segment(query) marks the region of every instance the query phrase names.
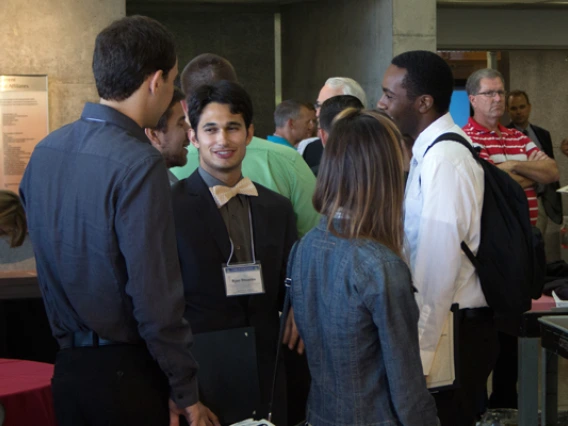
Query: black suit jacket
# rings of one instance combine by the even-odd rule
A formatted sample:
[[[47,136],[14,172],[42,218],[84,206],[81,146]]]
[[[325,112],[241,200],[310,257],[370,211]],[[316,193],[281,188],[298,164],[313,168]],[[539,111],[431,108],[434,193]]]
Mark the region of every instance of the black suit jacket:
[[[284,283],[288,255],[297,237],[295,217],[290,200],[256,183],[258,197],[249,197],[252,216],[256,259],[261,262],[265,293],[260,295],[227,297],[221,265],[226,263],[230,253],[230,243],[226,226],[207,186],[196,169],[191,176],[175,184],[172,188],[172,198],[179,258],[186,301],[185,316],[195,334],[212,331],[251,326],[255,328],[261,392],[263,397],[268,396],[273,371],[279,331],[279,313],[285,292]]]
[[[310,168],[314,171],[314,168],[319,168],[319,163],[320,164],[323,153],[324,148],[321,139],[317,139],[306,146],[302,156]],[[318,174],[314,172],[317,175]]]
[[[560,193],[556,192],[556,191],[560,186],[559,182],[555,182],[546,185],[544,192],[541,197],[547,216],[554,222],[561,225],[563,221],[563,216],[562,201]],[[554,159],[554,152],[550,133],[547,130],[533,124],[529,124],[538,138],[543,150],[549,157]],[[508,128],[516,128],[512,122],[507,125]]]

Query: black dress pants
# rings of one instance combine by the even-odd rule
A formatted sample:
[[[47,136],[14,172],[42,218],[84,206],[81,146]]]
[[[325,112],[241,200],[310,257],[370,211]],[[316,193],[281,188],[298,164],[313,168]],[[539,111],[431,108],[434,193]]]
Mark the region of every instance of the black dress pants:
[[[489,400],[489,406],[492,408],[517,408],[517,397],[518,361],[518,338],[509,334],[503,332],[499,332],[499,342],[500,346],[499,355],[493,372],[492,383],[492,393]]]
[[[169,385],[165,376],[144,346],[124,345],[109,345],[109,346],[63,349],[57,355],[52,385],[55,412],[58,426],[167,426],[169,422],[168,400],[169,396]]]
[[[478,407],[479,395],[486,391],[487,379],[495,364],[498,352],[499,345],[494,321],[490,312],[474,309],[474,310],[460,310],[460,323],[458,351],[459,355],[459,361],[458,373],[462,384],[455,390],[442,391],[433,394],[438,411],[438,416],[442,426],[473,426],[480,415]],[[468,311],[469,315],[462,311]]]

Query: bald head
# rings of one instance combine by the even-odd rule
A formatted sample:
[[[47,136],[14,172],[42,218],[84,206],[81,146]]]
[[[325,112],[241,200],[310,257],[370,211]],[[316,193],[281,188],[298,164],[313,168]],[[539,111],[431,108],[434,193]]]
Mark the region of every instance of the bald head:
[[[205,53],[198,56],[191,60],[185,67],[181,74],[181,87],[187,99],[197,88],[203,85],[210,85],[222,80],[227,80],[233,82],[237,82],[237,78],[236,73],[231,63],[221,56],[209,53]]]

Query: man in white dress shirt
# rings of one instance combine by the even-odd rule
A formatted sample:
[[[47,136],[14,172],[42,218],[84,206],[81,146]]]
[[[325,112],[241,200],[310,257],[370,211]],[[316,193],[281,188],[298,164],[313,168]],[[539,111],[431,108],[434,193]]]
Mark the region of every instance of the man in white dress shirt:
[[[452,304],[459,304],[460,331],[457,355],[461,361],[457,373],[461,383],[459,388],[435,393],[435,397],[442,426],[473,426],[479,414],[477,404],[495,362],[498,346],[492,310],[488,308],[475,268],[459,247],[463,240],[476,254],[479,245],[484,183],[483,171],[468,149],[455,141],[443,141],[428,149],[439,136],[449,132],[458,134],[472,142],[454,122],[448,111],[453,88],[453,74],[445,61],[434,53],[425,51],[409,51],[395,57],[386,72],[383,81],[383,94],[377,106],[385,111],[398,125],[402,133],[414,139],[410,169],[405,198],[405,232],[408,243],[407,251],[420,310],[419,336],[424,375],[429,375],[445,321]]]

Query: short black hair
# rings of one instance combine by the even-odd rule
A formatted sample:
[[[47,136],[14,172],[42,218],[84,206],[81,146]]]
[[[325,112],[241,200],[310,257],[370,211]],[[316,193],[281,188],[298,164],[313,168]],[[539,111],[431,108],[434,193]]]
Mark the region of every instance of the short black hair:
[[[253,114],[253,108],[251,98],[242,86],[237,83],[223,80],[210,85],[203,85],[197,88],[193,93],[186,97],[186,101],[188,106],[188,113],[191,126],[197,131],[199,121],[202,113],[208,104],[213,103],[218,103],[228,105],[232,114],[240,114],[243,118],[247,130],[252,122]]]
[[[187,96],[191,96],[192,92],[202,85],[212,84],[222,80],[237,82],[237,75],[231,63],[226,59],[218,55],[210,53],[204,53],[194,58],[186,65],[181,74],[181,86],[183,93]]]
[[[528,105],[530,105],[530,101],[528,95],[525,91],[521,90],[513,90],[509,92],[506,99],[507,106],[508,106],[510,97],[517,97],[524,96],[526,101]]]
[[[130,97],[143,83],[146,78],[157,71],[162,69],[164,80],[177,61],[175,48],[174,37],[168,29],[157,21],[147,17],[135,15],[117,20],[100,32],[96,38],[92,66],[98,93],[101,98],[107,100],[121,101]]]
[[[339,96],[334,96],[324,101],[321,107],[319,118],[319,127],[328,133],[330,132],[334,118],[342,111],[348,108],[364,109],[364,107],[361,101],[357,97],[350,95],[337,95]]]
[[[399,68],[405,69],[407,73],[403,82],[403,86],[406,90],[408,99],[413,100],[422,95],[431,95],[434,101],[434,109],[441,114],[448,112],[453,91],[454,85],[454,78],[450,67],[443,58],[433,52],[427,51],[416,50],[402,53],[392,59],[391,63]]]
[[[167,123],[172,114],[172,110],[176,103],[178,103],[183,100],[184,100],[184,96],[182,92],[179,88],[175,87],[174,90],[172,100],[169,105],[167,109],[164,113],[160,118],[154,130],[159,131],[163,133],[167,133]]]

